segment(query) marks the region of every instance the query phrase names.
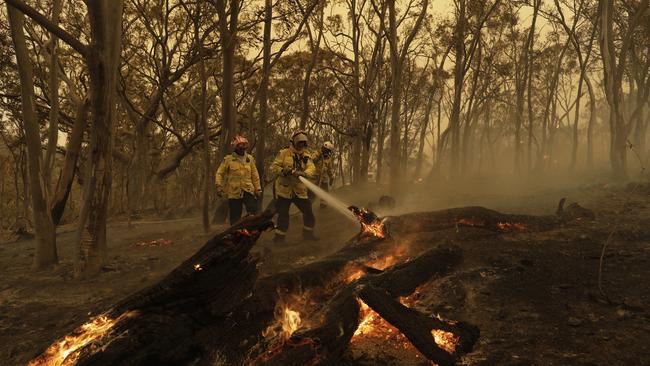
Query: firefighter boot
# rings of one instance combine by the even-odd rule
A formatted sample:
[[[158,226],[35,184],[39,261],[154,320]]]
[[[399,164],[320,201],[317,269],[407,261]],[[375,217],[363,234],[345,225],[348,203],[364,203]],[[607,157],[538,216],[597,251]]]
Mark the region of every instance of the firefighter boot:
[[[307,227],[303,228],[303,239],[305,240],[312,241],[316,241],[321,240],[316,236],[315,236],[313,228],[305,228]]]

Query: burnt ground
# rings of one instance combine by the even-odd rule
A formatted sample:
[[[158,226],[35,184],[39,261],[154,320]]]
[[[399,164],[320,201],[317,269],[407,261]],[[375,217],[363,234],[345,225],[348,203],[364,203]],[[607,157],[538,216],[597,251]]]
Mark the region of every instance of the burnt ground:
[[[512,213],[551,214],[562,196],[596,212],[596,220],[548,232],[498,235],[474,229],[461,228],[441,232],[416,234],[403,238],[415,254],[421,249],[440,243],[449,243],[463,247],[464,261],[454,274],[430,283],[420,290],[415,306],[430,313],[453,319],[470,321],[481,329],[481,337],[474,351],[461,360],[462,365],[650,365],[650,187],[642,185],[630,192],[627,185],[598,185],[533,192],[486,195],[444,195],[444,201],[397,208],[402,212],[474,204]],[[0,244],[0,365],[23,365],[53,341],[128,294],[154,283],[198,249],[211,234],[203,234],[199,217],[165,220],[151,218],[135,221],[132,228],[118,219],[109,224],[109,263],[100,277],[85,281],[72,280],[72,240],[74,227],[61,227],[58,240],[61,263],[55,270],[35,273],[29,269],[35,244],[31,241]],[[356,225],[342,218],[330,209],[317,210],[319,242],[300,242],[300,219],[293,216],[288,243],[279,246],[271,242],[272,234],[264,234],[254,251],[263,258],[262,273],[266,274],[307,263],[337,250],[357,229]],[[393,342],[391,338],[354,341],[345,358],[346,365],[426,365],[415,351]],[[599,256],[603,242],[614,227],[618,229],[609,244],[605,260],[603,287],[610,301],[600,297],[597,285]],[[350,202],[363,205],[376,191],[366,190],[364,195],[344,191],[340,194]],[[224,225],[212,228],[215,233],[223,229]],[[155,239],[159,245],[149,245]]]

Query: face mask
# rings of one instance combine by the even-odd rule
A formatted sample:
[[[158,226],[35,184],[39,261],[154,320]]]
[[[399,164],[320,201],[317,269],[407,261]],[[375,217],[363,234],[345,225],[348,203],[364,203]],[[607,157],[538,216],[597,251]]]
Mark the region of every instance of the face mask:
[[[239,155],[244,155],[246,150],[244,146],[238,146],[235,148],[235,152]]]

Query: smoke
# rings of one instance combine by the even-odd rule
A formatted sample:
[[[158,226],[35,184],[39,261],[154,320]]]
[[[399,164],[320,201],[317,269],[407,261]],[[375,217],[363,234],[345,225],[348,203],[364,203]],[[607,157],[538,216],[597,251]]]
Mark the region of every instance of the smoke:
[[[358,221],[354,215],[347,207],[349,206],[337,198],[322,189],[307,179],[303,177],[298,178],[316,195],[320,198],[325,201],[333,208],[347,218],[354,222]]]

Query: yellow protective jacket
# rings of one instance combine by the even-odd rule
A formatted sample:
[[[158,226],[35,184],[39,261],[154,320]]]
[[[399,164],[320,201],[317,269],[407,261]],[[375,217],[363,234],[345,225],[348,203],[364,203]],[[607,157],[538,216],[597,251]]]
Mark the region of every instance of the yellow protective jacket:
[[[277,176],[275,183],[275,192],[276,196],[290,199],[296,197],[304,199],[308,199],[308,188],[296,177],[291,175],[287,176],[282,175],[283,169],[291,169],[302,170],[305,174],[306,178],[313,179],[315,172],[315,167],[309,153],[306,151],[300,152],[296,151],[294,147],[290,146],[279,151],[271,166],[271,173]]]
[[[323,184],[332,184],[335,176],[332,157],[324,157],[321,151],[317,151],[312,154],[312,159],[314,163],[316,171],[315,175],[314,180],[318,185]]]
[[[259,174],[253,156],[246,154],[243,162],[238,159],[235,153],[225,156],[216,173],[216,185],[224,190],[225,198],[232,199],[239,199],[243,197],[244,191],[253,194],[261,190]]]

